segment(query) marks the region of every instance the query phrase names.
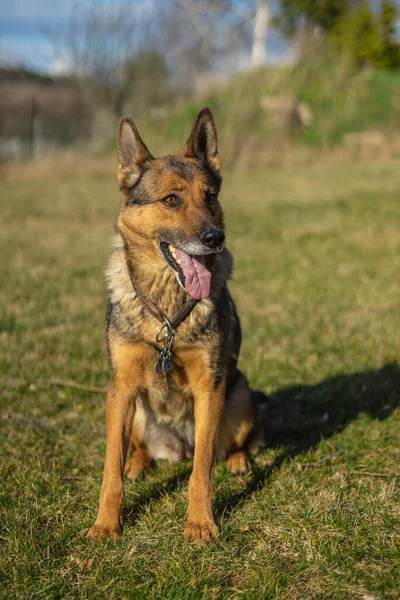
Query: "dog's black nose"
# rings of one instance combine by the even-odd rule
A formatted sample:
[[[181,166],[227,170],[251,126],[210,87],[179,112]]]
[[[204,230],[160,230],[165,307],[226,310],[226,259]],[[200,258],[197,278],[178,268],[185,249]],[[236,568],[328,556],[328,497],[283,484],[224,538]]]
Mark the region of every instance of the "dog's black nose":
[[[222,229],[216,228],[207,228],[200,234],[200,238],[201,242],[211,248],[217,248],[222,245],[225,239],[225,235]]]

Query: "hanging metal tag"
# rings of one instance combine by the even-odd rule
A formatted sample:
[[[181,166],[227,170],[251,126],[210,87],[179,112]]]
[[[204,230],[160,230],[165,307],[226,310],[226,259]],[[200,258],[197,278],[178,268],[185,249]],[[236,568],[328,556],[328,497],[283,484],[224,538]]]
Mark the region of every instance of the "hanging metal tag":
[[[162,351],[158,360],[156,361],[155,366],[155,371],[158,375],[159,374],[167,373],[171,371],[173,367],[173,364],[171,358],[171,353]]]
[[[156,337],[156,341],[159,343],[164,342],[164,348],[160,352],[159,358],[156,362],[154,367],[157,374],[164,374],[168,373],[172,370],[173,366],[172,359],[172,353],[171,351],[174,339],[174,334],[172,326],[170,322],[166,316],[161,312],[163,318],[165,322],[159,330]]]

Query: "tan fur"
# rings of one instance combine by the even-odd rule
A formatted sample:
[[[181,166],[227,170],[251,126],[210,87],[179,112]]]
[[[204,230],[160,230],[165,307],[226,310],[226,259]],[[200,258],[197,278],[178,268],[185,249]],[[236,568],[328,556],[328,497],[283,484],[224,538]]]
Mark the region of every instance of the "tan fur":
[[[158,375],[153,368],[159,356],[160,345],[154,341],[161,324],[145,310],[138,299],[138,293],[155,303],[166,314],[171,315],[188,301],[188,293],[179,283],[175,272],[160,253],[159,241],[166,235],[178,240],[177,245],[199,248],[199,232],[207,226],[223,228],[222,210],[218,202],[206,206],[205,199],[210,192],[218,194],[220,164],[217,150],[215,126],[209,111],[202,111],[196,120],[184,151],[175,157],[153,159],[132,123],[124,118],[120,124],[118,177],[123,195],[113,252],[107,266],[106,277],[109,293],[107,336],[112,373],[107,395],[106,414],[107,449],[98,515],[95,524],[88,532],[89,541],[110,535],[115,540],[122,534],[123,474],[132,479],[143,476],[149,469],[153,460],[166,459],[172,462],[193,456],[193,469],[189,484],[189,503],[186,518],[185,533],[191,541],[206,540],[219,535],[212,511],[212,477],[216,456],[227,458],[228,470],[241,474],[250,468],[246,450],[257,451],[261,440],[261,427],[246,379],[236,368],[240,337],[237,315],[226,285],[232,271],[232,258],[227,250],[207,254],[205,264],[212,273],[210,296],[198,302],[188,316],[176,329],[173,350],[173,370],[167,375]],[[169,194],[179,194],[180,202],[179,210],[171,210],[160,201]]]

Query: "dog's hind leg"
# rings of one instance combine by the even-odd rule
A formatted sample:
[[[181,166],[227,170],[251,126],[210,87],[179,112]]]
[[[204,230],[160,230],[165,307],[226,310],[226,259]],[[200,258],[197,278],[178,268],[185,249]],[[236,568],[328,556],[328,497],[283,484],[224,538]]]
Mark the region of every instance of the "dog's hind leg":
[[[128,453],[128,459],[125,466],[124,472],[126,477],[130,479],[138,479],[145,476],[150,469],[153,462],[144,440],[146,425],[146,417],[140,397],[137,397],[136,410],[132,428],[131,438]]]
[[[230,452],[226,460],[226,464],[228,471],[234,474],[240,475],[241,474],[246,474],[251,468],[251,464],[249,460],[245,451],[241,450]]]
[[[223,419],[221,427],[218,449],[219,456],[226,457],[226,466],[231,473],[238,474],[243,474],[249,471],[251,467],[248,454],[255,454],[258,450],[261,444],[262,436],[262,432],[256,406],[246,379],[243,374],[237,371],[237,379],[234,385],[229,391],[226,398],[225,403]]]
[[[140,448],[134,450],[130,458],[126,463],[125,468],[125,475],[130,479],[137,479],[143,477],[149,471],[152,464],[152,460],[146,448]]]

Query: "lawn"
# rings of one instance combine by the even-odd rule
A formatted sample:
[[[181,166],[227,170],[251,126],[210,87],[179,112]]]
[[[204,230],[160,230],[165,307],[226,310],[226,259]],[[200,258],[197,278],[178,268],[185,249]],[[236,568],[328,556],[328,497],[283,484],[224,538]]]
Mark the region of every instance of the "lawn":
[[[2,376],[0,415],[1,517],[0,598],[262,599],[398,599],[400,595],[400,455],[399,365],[400,313],[400,162],[317,165],[243,174],[225,174],[222,198],[225,211],[229,244],[237,264],[231,288],[241,316],[244,334],[241,364],[253,387],[270,395],[265,412],[266,448],[254,461],[252,474],[240,478],[230,475],[222,463],[217,466],[215,478],[215,511],[222,537],[208,545],[189,545],[182,532],[191,464],[158,465],[143,482],[126,482],[124,537],[115,547],[109,541],[90,548],[81,532],[95,520],[105,449],[105,394],[49,384],[45,379],[55,377],[104,388],[109,371],[104,341],[105,290],[103,273],[118,207],[118,195],[112,160],[84,172],[80,164],[67,165],[60,159],[47,164],[7,168],[1,174],[1,259],[0,365]]]

